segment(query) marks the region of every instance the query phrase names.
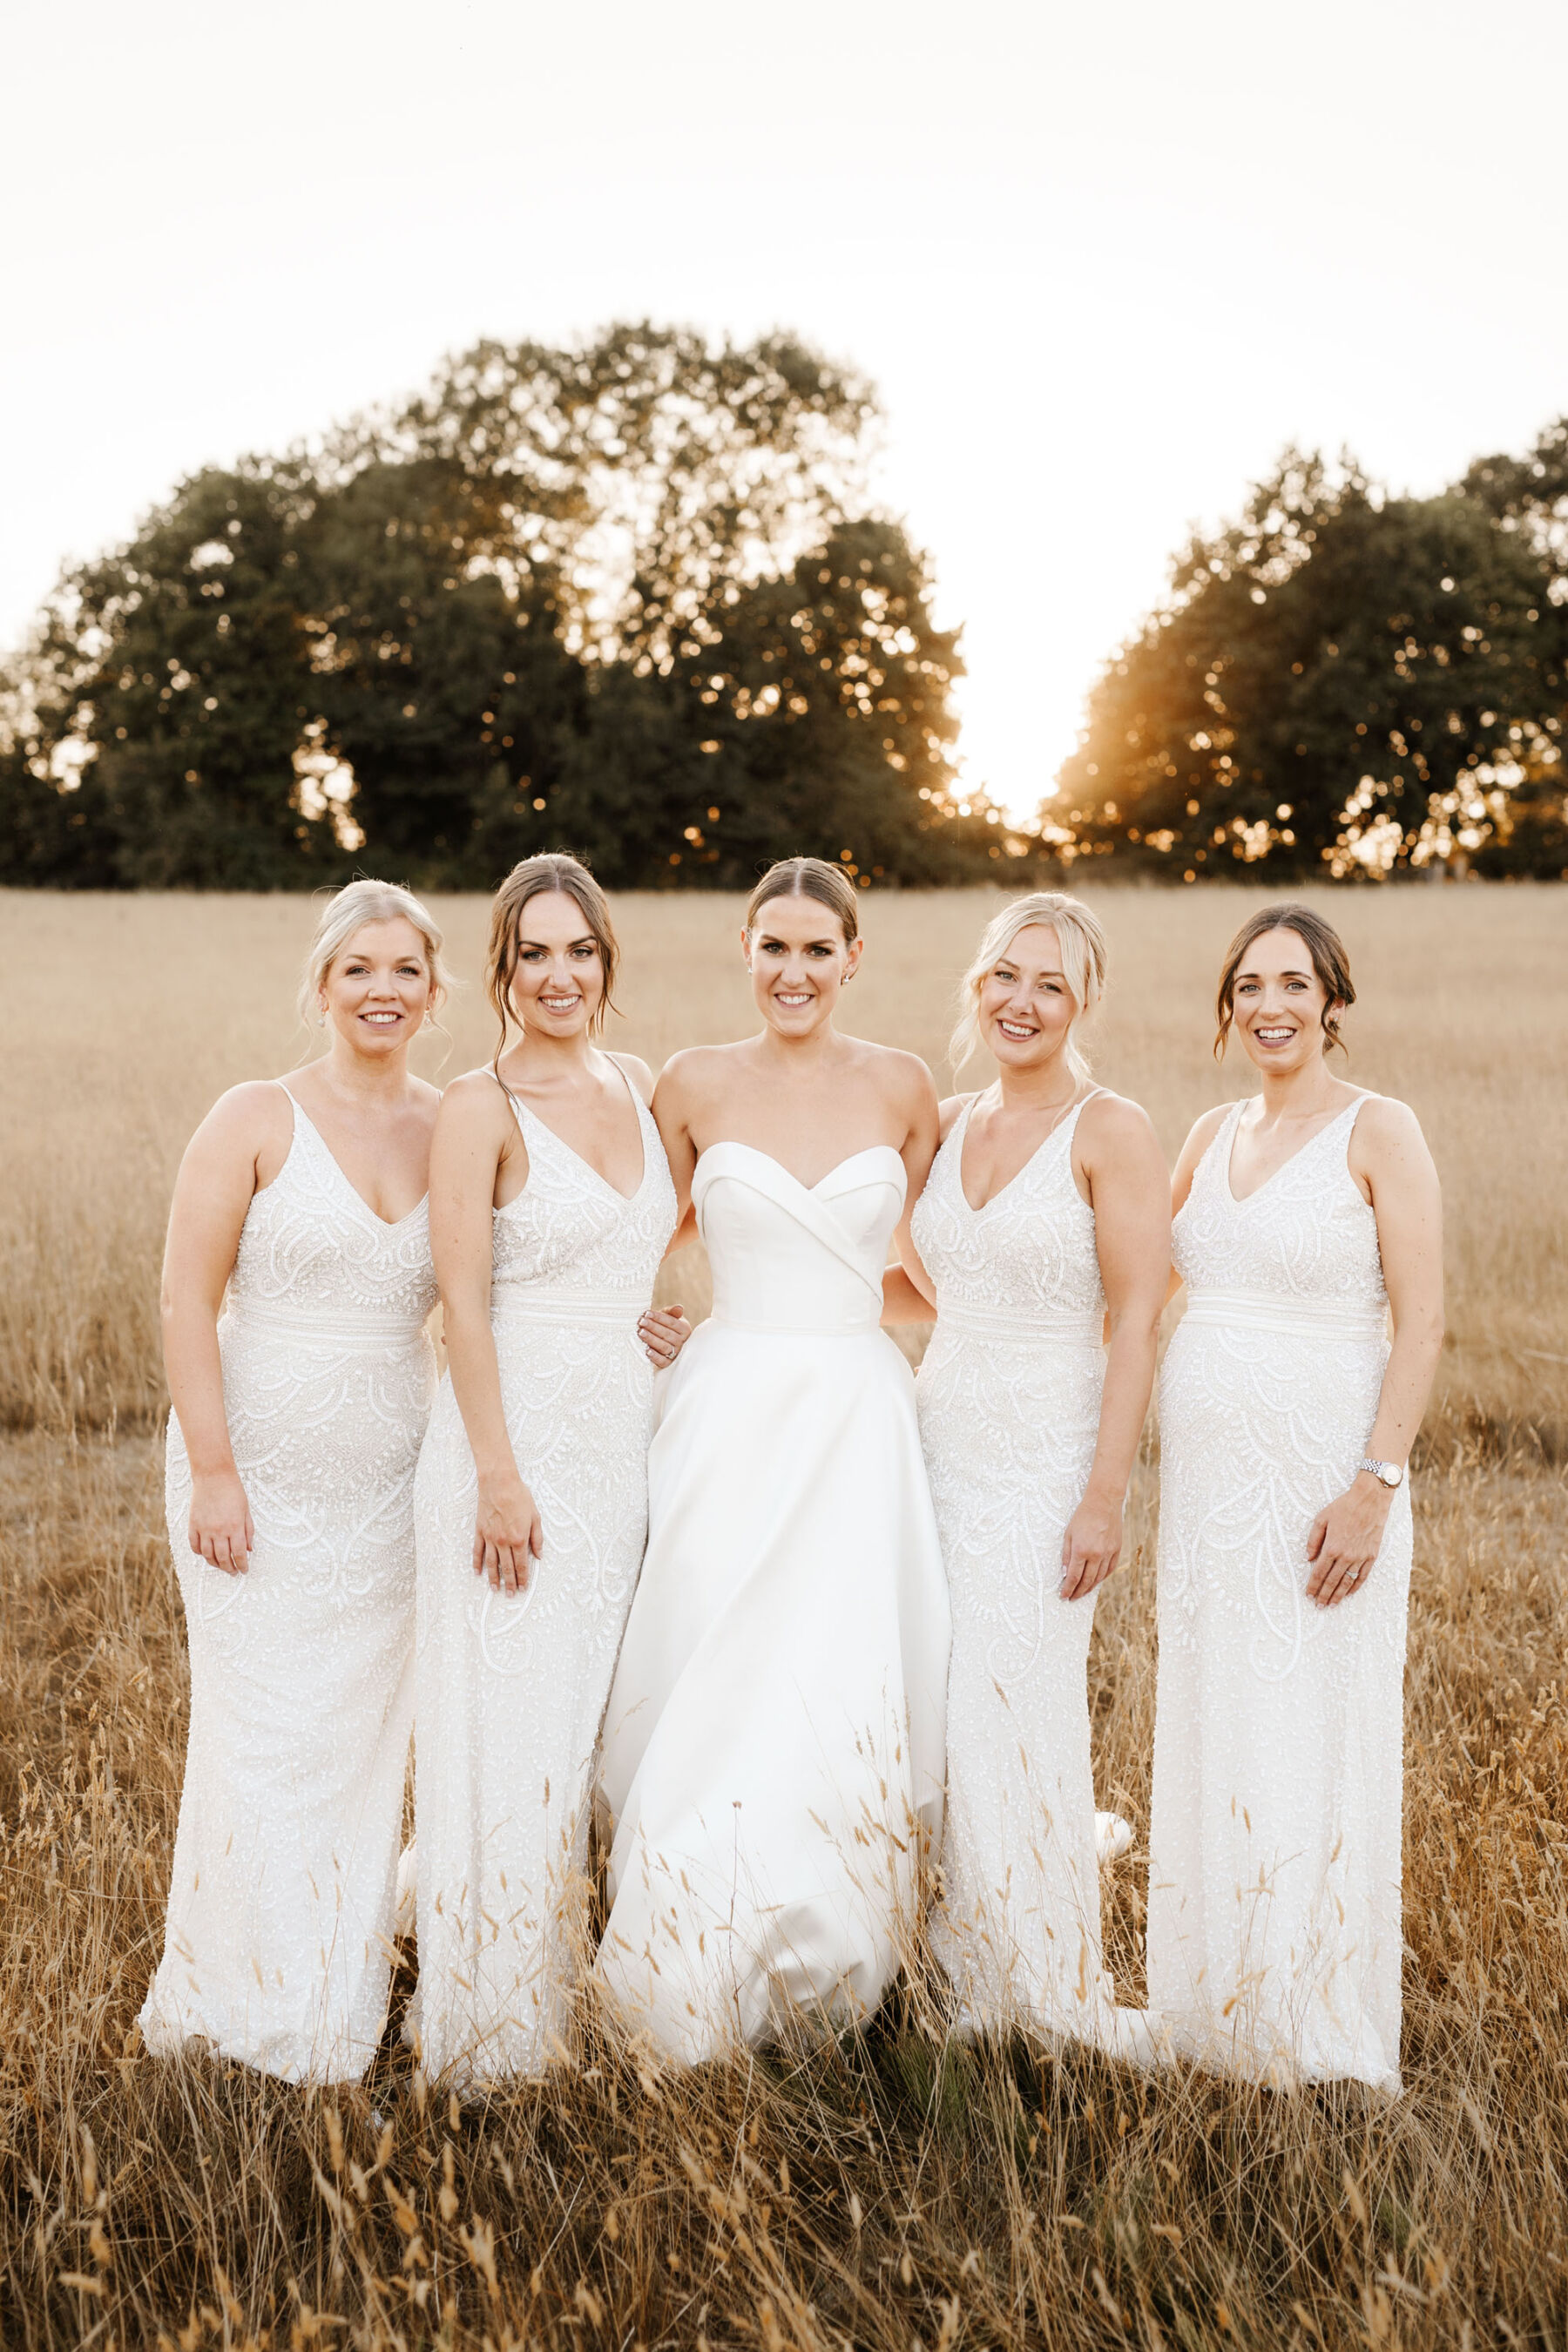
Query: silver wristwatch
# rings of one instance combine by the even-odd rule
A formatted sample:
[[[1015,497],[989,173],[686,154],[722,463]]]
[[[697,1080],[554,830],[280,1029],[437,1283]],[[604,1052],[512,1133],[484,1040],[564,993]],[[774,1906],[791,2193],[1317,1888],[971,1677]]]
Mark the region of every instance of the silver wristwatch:
[[[1359,1469],[1371,1474],[1389,1489],[1396,1489],[1403,1483],[1405,1473],[1403,1465],[1363,1456],[1358,1465]]]

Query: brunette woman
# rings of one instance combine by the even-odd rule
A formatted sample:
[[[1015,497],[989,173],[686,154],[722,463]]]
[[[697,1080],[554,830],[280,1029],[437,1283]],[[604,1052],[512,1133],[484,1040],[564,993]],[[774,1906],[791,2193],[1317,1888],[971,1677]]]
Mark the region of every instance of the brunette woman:
[[[574,857],[546,854],[518,865],[494,901],[486,983],[501,1033],[495,1063],[455,1081],[443,1098],[432,1157],[431,1221],[449,1361],[419,1469],[416,1495],[419,1598],[416,1859],[419,1975],[415,2021],[425,2066],[472,2082],[541,2072],[563,2051],[582,1954],[591,1783],[600,1721],[643,1549],[653,1370],[672,1360],[686,1328],[678,1312],[650,1312],[654,1278],[677,1222],[675,1192],[648,1103],[652,1082],[643,1063],[596,1045],[612,1005],[618,951],[604,893]]]
[[[1176,2047],[1207,2064],[1279,2084],[1348,2076],[1393,2093],[1399,2088],[1403,1666],[1413,1543],[1407,1466],[1442,1343],[1441,1220],[1437,1178],[1415,1118],[1406,1106],[1336,1078],[1327,1061],[1354,993],[1343,942],[1309,906],[1275,903],[1242,926],[1218,982],[1218,1052],[1234,1030],[1261,1080],[1260,1093],[1205,1114],[1190,1134],[1174,1177],[1173,1258],[1188,1298],[1162,1372],[1158,1688],[1148,1921],[1149,1997]]]
[[[628,2021],[675,2058],[695,2063],[734,2042],[758,2042],[801,2009],[851,2021],[873,2009],[897,1961],[921,1843],[940,1823],[949,1612],[908,1367],[879,1327],[888,1245],[924,1181],[937,1136],[931,1076],[915,1057],[842,1034],[835,1016],[862,958],[856,890],[837,868],[803,857],[773,866],[754,889],[741,938],[762,1029],[744,1043],[678,1054],[661,1077],[655,1105],[683,1204],[689,1196],[713,1268],[714,1308],[673,1373],[651,1456],[649,1545],[606,1719],[604,1786],[616,1825],[610,1866],[614,1901],[598,1963],[601,1979]]]

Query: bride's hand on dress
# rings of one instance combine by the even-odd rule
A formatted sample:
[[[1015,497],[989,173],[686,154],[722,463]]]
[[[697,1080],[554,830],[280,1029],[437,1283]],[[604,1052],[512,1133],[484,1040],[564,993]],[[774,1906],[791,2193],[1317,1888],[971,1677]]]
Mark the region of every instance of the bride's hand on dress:
[[[1061,1598],[1069,1601],[1091,1594],[1116,1567],[1122,1545],[1122,1504],[1090,1492],[1085,1494],[1065,1531],[1062,1550]]]
[[[1309,1535],[1306,1559],[1314,1565],[1307,1585],[1308,1597],[1325,1607],[1333,1606],[1362,1588],[1377,1557],[1392,1502],[1392,1491],[1369,1474],[1360,1472],[1351,1486],[1315,1518]]]
[[[693,1329],[678,1303],[664,1308],[650,1308],[638,1319],[638,1336],[654,1368],[662,1370],[673,1363]]]
[[[542,1529],[538,1508],[531,1491],[514,1470],[509,1477],[493,1482],[480,1481],[473,1556],[474,1573],[487,1577],[491,1588],[512,1595],[526,1591],[531,1580],[533,1560],[542,1555]]]
[[[188,1531],[191,1550],[216,1568],[231,1574],[246,1573],[254,1542],[254,1527],[244,1486],[237,1471],[232,1467],[223,1472],[193,1475],[193,1488]]]

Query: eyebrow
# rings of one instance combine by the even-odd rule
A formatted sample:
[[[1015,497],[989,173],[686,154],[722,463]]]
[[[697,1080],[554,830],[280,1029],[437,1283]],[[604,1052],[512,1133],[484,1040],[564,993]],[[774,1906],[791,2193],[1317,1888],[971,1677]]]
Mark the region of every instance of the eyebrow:
[[[597,947],[598,941],[592,933],[584,933],[566,942],[569,949],[585,945]],[[549,943],[542,940],[521,938],[518,943],[520,952],[530,948],[548,949]]]
[[[1283,979],[1310,979],[1316,975],[1303,968],[1288,968],[1279,975]],[[1236,978],[1237,982],[1243,980],[1257,980],[1264,976],[1254,969],[1247,968],[1237,971]]]
[[[800,943],[805,946],[834,945],[837,943],[832,936],[825,934]],[[775,944],[786,946],[790,944],[778,934],[768,932],[761,935],[761,945]]]

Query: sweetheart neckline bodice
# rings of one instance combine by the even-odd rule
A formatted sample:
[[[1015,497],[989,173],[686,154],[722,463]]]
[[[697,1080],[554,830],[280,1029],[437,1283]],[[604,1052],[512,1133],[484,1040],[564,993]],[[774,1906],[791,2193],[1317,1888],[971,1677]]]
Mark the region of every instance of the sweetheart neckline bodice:
[[[763,1160],[806,1195],[816,1195],[845,1170],[858,1161],[880,1154],[887,1154],[897,1163],[900,1182],[907,1185],[907,1176],[901,1156],[892,1145],[878,1143],[862,1149],[841,1159],[814,1183],[808,1184],[774,1155],[739,1139],[720,1139],[699,1152],[693,1177],[695,1184],[697,1171],[715,1154],[726,1150],[740,1150]]]

